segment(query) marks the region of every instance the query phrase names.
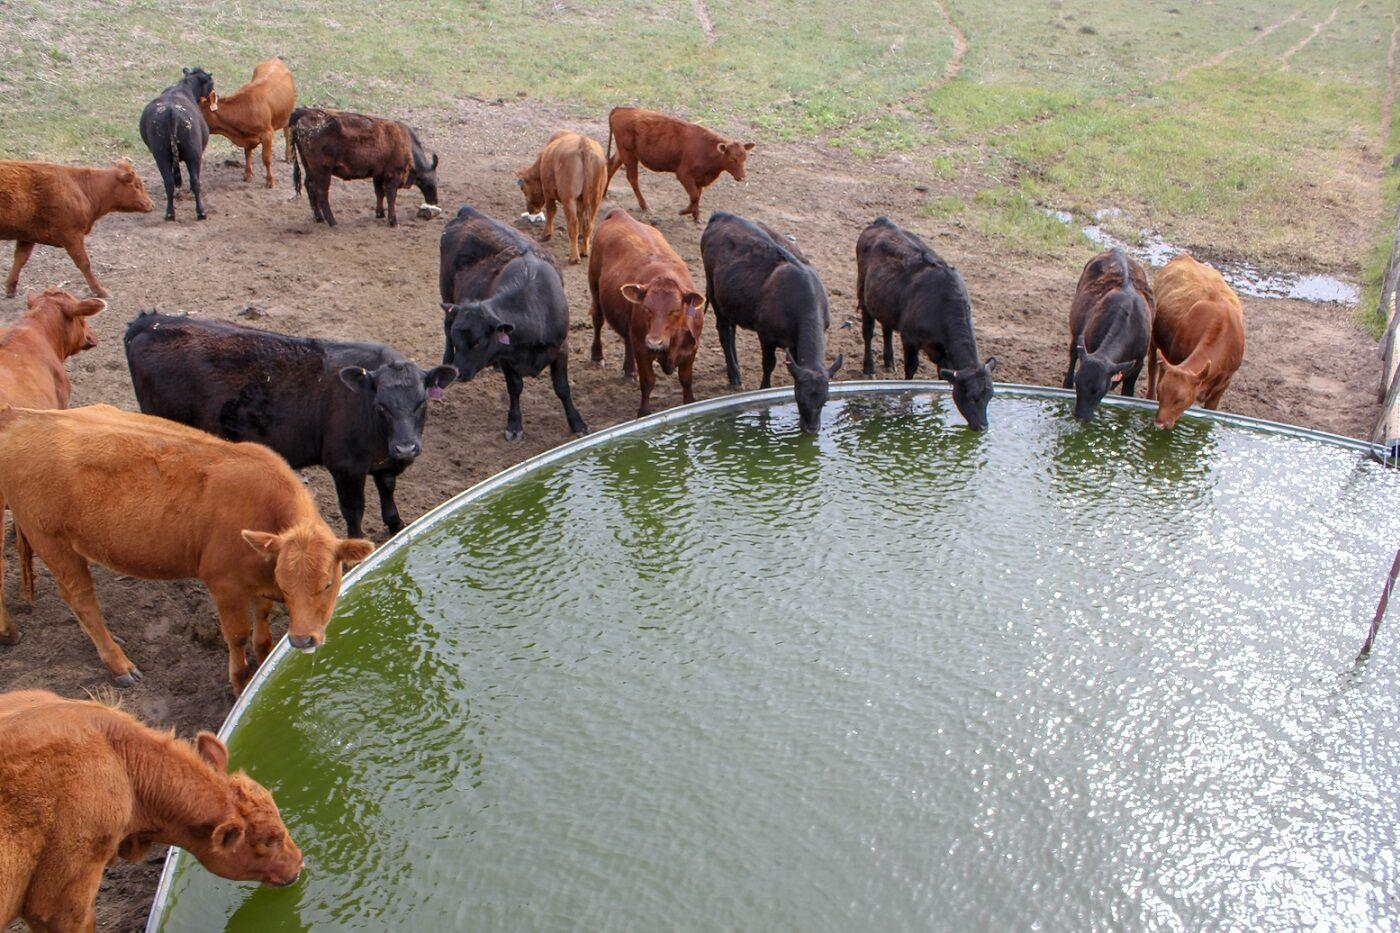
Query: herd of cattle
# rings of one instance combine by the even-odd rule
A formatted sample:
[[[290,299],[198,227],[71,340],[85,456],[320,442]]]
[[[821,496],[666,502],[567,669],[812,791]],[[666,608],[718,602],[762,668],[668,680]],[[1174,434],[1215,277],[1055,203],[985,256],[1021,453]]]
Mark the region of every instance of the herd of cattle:
[[[148,312],[130,322],[123,343],[141,415],[101,405],[70,409],[64,359],[96,345],[87,320],[107,307],[85,251],[85,238],[103,214],[154,209],[133,166],[83,168],[0,160],[0,238],[16,241],[8,296],[36,243],[65,248],[97,297],[80,299],[58,288],[30,294],[22,318],[0,334],[0,506],[12,514],[22,590],[33,599],[33,556],[41,558],[117,686],[130,686],[143,676],[104,625],[89,567],[95,562],[134,578],[203,580],[217,606],[235,696],[273,647],[268,620],[275,602],[287,606],[290,645],[309,653],[322,644],[344,571],[374,549],[361,535],[366,477],[373,476],[386,528],[403,528],[393,497],[397,478],[418,456],[429,401],[491,366],[502,373],[509,395],[506,438],[522,436],[522,381],[547,369],[572,433],[588,431],[570,393],[567,340],[569,316],[561,268],[544,248],[511,225],[464,206],[446,225],[439,245],[444,361],[426,371],[387,345],[289,336],[238,325]],[[604,324],[622,339],[625,374],[639,376],[641,416],[649,411],[656,366],[677,377],[686,403],[707,309],[713,309],[730,385],[741,385],[736,328],[755,331],[762,350],[762,386],[769,387],[780,349],[793,382],[801,430],[815,433],[841,357],[827,363],[828,297],[819,274],[793,242],[760,222],[714,212],[700,238],[705,292],[661,232],[617,207],[598,217],[608,184],[622,167],[643,211],[637,167],[674,173],[690,199],[681,213],[699,223],[701,191],[725,172],[742,182],[752,145],[653,111],[619,107],[610,113],[608,147],[575,132],[557,132],[517,178],[529,217],[543,216],[546,242],[562,205],[572,264],[586,257],[595,360],[602,360]],[[244,775],[227,775],[227,752],[212,734],[181,743],[105,706],[30,691],[0,696],[0,926],[19,916],[44,929],[92,928],[93,901],[104,864],[117,854],[136,859],[154,842],[182,845],[221,876],[280,884],[295,880],[302,861],[266,791]],[[403,123],[324,108],[297,108],[291,71],[275,59],[257,65],[251,83],[220,97],[208,72],[194,67],[144,109],[139,127],[164,183],[169,221],[184,168],[200,221],[205,219],[200,163],[211,131],[244,148],[246,182],[258,146],[271,188],[274,134],[282,130],[299,191],[303,177],[314,220],[334,226],[329,179],[373,179],[377,214],[395,226],[397,191],[417,185],[428,214],[437,212],[437,156]],[[1158,427],[1169,428],[1191,403],[1215,408],[1243,357],[1244,327],[1239,299],[1214,269],[1182,254],[1150,280],[1142,266],[1119,250],[1094,255],[1084,268],[1070,309],[1067,387],[1076,390],[1075,415],[1086,422],[1114,384],[1131,396],[1145,362]],[[906,379],[929,357],[971,429],[986,429],[997,361],[979,355],[968,292],[960,274],[916,236],[882,216],[861,232],[855,244],[857,296],[865,348],[862,373],[875,375],[874,332],[882,328],[884,369],[895,366],[893,336],[901,336]],[[294,470],[321,465],[332,475],[348,538],[333,533]],[[43,756],[63,743],[82,751],[82,771],[54,781]],[[20,634],[5,609],[0,574],[0,644],[15,644]]]

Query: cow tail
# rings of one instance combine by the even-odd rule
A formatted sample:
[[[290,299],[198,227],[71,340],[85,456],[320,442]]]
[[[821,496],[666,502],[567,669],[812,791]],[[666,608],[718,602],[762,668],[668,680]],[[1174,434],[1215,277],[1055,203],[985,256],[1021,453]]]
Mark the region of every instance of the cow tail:
[[[301,160],[298,141],[293,142],[290,147],[291,153],[291,159],[293,170],[293,176],[294,192],[296,197],[300,197],[302,190],[302,175]]]
[[[610,166],[611,161],[613,134],[613,126],[612,121],[613,113],[610,111],[609,118],[606,157],[607,162]]]
[[[24,599],[31,604],[35,601],[35,578],[33,558],[33,551],[22,530],[15,523],[15,539],[21,579],[21,589]]]

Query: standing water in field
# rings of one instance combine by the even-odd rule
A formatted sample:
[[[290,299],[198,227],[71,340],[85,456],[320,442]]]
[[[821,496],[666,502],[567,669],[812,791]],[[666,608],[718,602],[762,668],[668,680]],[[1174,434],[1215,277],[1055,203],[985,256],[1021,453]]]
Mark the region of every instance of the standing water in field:
[[[318,662],[284,651],[231,734],[232,759],[272,790],[308,865],[298,884],[278,891],[221,881],[182,857],[154,927],[181,930],[939,930],[1367,927],[1399,923],[1400,638],[1382,637],[1366,665],[1350,668],[1400,534],[1400,479],[1351,447],[1196,417],[1160,433],[1143,409],[1111,404],[1083,428],[1064,401],[1003,392],[992,404],[990,432],[967,432],[946,396],[859,388],[832,394],[820,436],[802,437],[791,402],[751,402],[602,438],[458,504],[366,571],[342,599]]]

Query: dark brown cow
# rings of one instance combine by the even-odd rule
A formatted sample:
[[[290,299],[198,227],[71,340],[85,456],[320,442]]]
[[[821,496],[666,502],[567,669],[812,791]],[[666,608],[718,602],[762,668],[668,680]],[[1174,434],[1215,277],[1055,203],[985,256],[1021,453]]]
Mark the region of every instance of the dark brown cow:
[[[260,145],[266,174],[266,187],[273,188],[272,151],[274,133],[279,129],[284,131],[286,161],[291,161],[291,142],[288,122],[295,103],[295,83],[291,73],[280,59],[275,58],[259,63],[254,70],[252,80],[230,95],[222,97],[213,91],[198,101],[210,132],[224,136],[245,152],[245,182],[253,178],[251,160],[253,151]]]
[[[373,178],[376,201],[376,217],[384,218],[387,198],[389,226],[397,226],[396,202],[398,189],[418,185],[429,208],[437,205],[437,155],[432,153],[430,160],[414,132],[402,123],[355,113],[314,108],[297,108],[290,118],[294,139],[293,181],[296,192],[300,194],[302,169],[305,165],[307,195],[315,220],[334,227],[336,221],[330,207],[329,192],[332,176],[347,180]]]
[[[756,144],[728,139],[702,126],[658,112],[638,108],[620,107],[612,110],[609,116],[608,169],[607,182],[609,186],[618,168],[625,166],[627,177],[642,210],[649,209],[639,187],[638,163],[655,172],[672,172],[690,197],[689,205],[678,213],[691,215],[695,223],[699,223],[699,203],[702,190],[714,182],[722,172],[728,171],[736,181],[744,181],[746,156]],[[617,148],[616,154],[611,150],[615,141]]]
[[[695,291],[689,268],[657,229],[635,220],[622,208],[613,208],[596,228],[588,272],[594,333],[592,360],[602,361],[602,330],[604,319],[625,341],[624,375],[630,376],[640,368],[641,400],[638,417],[650,413],[650,396],[655,383],[654,361],[659,363],[666,374],[677,373],[685,403],[693,402],[692,371],[702,331],[704,296]]]
[[[41,162],[0,161],[0,240],[15,240],[14,262],[6,282],[6,295],[12,298],[16,294],[19,275],[37,243],[65,249],[85,279],[92,293],[100,298],[108,295],[92,272],[84,241],[98,219],[110,212],[150,212],[154,206],[129,162],[118,160],[112,168],[73,167]]]
[[[289,835],[271,794],[242,771],[228,774],[228,750],[216,736],[202,731],[192,743],[147,727],[128,714],[96,702],[65,699],[39,690],[0,694],[0,929],[22,917],[34,931],[93,931],[94,902],[105,868],[119,856],[132,862],[144,859],[154,843],[186,848],[208,870],[224,878],[282,886],[295,882],[303,867],[302,854]]]
[[[1071,309],[1069,363],[1063,387],[1076,389],[1075,417],[1086,422],[1093,418],[1098,406],[1115,380],[1121,379],[1121,395],[1132,396],[1148,350],[1153,326],[1153,294],[1142,266],[1117,248],[1097,254],[1087,263],[1081,275]]]

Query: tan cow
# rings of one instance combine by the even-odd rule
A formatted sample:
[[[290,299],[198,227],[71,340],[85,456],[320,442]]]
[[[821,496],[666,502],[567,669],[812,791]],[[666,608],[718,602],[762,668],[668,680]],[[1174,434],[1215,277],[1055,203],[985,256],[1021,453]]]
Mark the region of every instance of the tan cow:
[[[267,618],[274,602],[285,602],[290,617],[288,639],[295,648],[310,652],[325,641],[325,627],[339,593],[343,564],[355,564],[373,552],[369,540],[336,538],[322,518],[309,492],[282,458],[259,444],[229,442],[171,421],[99,405],[63,411],[0,410],[0,504],[10,507],[17,528],[52,572],[61,593],[118,685],[127,687],[143,676],[108,632],[95,596],[89,565],[93,561],[124,575],[149,579],[201,579],[215,601],[229,654],[229,675],[235,696],[241,693],[254,669],[244,656],[250,637],[249,612],[257,616],[251,642],[256,665],[272,648]],[[0,585],[0,641],[17,641],[18,633],[3,607],[3,589]]]
[[[83,276],[93,294],[101,298],[108,295],[92,272],[84,240],[99,219],[110,212],[150,212],[154,206],[130,163],[120,159],[110,168],[73,167],[42,162],[0,161],[0,240],[15,240],[14,261],[4,287],[7,297],[16,295],[19,275],[37,244],[64,248]]]
[[[104,300],[94,298],[80,300],[60,288],[51,288],[41,294],[29,293],[27,300],[27,310],[15,324],[0,331],[0,405],[31,408],[67,408],[72,386],[64,369],[64,359],[98,345],[87,319],[108,307]]]
[[[254,70],[252,80],[233,93],[222,97],[212,90],[199,104],[211,132],[224,136],[245,151],[245,181],[251,181],[253,175],[251,161],[253,151],[261,144],[267,189],[275,186],[272,170],[272,149],[274,132],[283,130],[285,145],[284,161],[291,162],[291,138],[288,124],[296,99],[295,83],[292,74],[280,59],[275,58],[259,63]]]
[[[1153,346],[1149,353],[1148,396],[1159,400],[1155,423],[1158,428],[1170,429],[1186,409],[1198,401],[1207,409],[1215,410],[1244,358],[1245,328],[1242,303],[1217,270],[1183,253],[1167,264],[1155,277],[1156,311],[1152,326]]]
[[[607,188],[607,169],[602,148],[595,140],[577,133],[561,131],[553,135],[533,164],[517,171],[517,182],[525,196],[527,213],[536,215],[543,209],[545,226],[540,238],[544,242],[551,240],[557,207],[562,203],[569,240],[570,263],[579,263],[581,255],[587,255],[598,211]]]
[[[282,886],[295,882],[303,866],[302,855],[288,833],[269,791],[241,771],[227,774],[228,750],[216,736],[202,731],[192,743],[147,727],[126,713],[96,702],[64,699],[44,690],[0,694],[0,929],[22,917],[34,931],[93,931],[94,902],[105,867],[118,856],[134,861],[144,858],[153,843],[184,847],[210,871],[224,878]]]

